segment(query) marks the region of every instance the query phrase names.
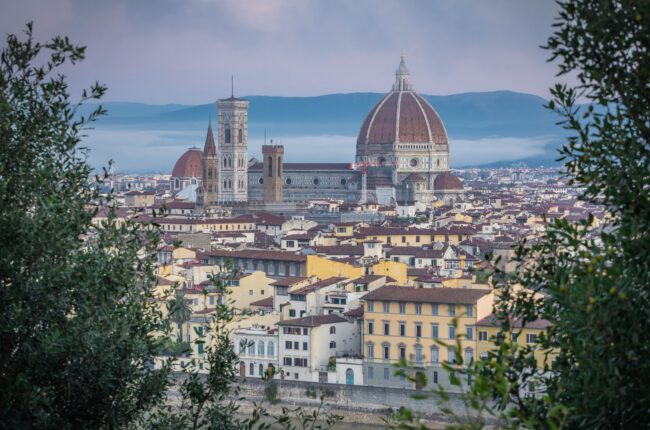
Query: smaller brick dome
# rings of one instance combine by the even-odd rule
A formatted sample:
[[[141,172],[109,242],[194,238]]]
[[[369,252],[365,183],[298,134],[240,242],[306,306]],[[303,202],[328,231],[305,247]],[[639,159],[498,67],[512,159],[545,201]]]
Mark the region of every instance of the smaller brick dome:
[[[445,190],[463,190],[464,187],[461,181],[455,176],[449,172],[443,172],[436,177],[434,181],[434,191]]]
[[[203,152],[198,148],[193,147],[186,151],[177,161],[174,166],[172,173],[172,177],[182,178],[187,177],[193,177],[200,178],[202,175],[202,158]]]

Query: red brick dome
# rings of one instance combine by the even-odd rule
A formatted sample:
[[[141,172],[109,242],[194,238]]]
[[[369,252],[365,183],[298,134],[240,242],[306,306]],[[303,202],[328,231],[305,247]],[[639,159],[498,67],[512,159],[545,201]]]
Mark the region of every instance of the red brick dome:
[[[447,134],[441,119],[433,107],[422,97],[414,91],[411,85],[409,72],[402,57],[400,64],[395,74],[396,79],[391,92],[385,95],[366,117],[359,132],[357,143],[361,145],[404,143],[421,143],[448,144]]]
[[[403,143],[425,143],[448,144],[447,135],[443,123],[436,111],[423,97],[412,91],[391,91],[371,110],[362,125],[357,142],[361,144],[390,144],[398,142]]]
[[[191,177],[200,178],[202,175],[202,158],[203,152],[198,148],[190,148],[178,159],[174,166],[172,173],[172,177],[176,177],[180,178],[187,177]]]
[[[464,188],[463,184],[456,176],[449,172],[443,172],[436,177],[434,181],[434,191],[445,190],[463,190]]]

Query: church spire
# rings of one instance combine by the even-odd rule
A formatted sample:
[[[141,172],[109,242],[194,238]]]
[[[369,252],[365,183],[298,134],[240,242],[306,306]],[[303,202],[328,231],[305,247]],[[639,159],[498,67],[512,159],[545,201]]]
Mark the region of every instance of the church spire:
[[[393,86],[393,91],[411,91],[412,87],[410,81],[410,74],[405,64],[405,56],[401,54],[401,60],[395,74],[396,78],[395,82]]]
[[[213,134],[211,122],[211,118],[210,117],[207,133],[206,139],[204,147],[203,154],[205,156],[212,156],[216,155],[216,147]]]

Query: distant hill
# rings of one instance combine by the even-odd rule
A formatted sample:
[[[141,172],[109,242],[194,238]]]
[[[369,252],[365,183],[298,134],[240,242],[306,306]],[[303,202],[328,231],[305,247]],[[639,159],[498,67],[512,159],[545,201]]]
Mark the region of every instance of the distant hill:
[[[456,94],[447,96],[423,95],[440,114],[451,140],[462,141],[479,141],[487,139],[490,145],[499,145],[499,138],[516,138],[521,140],[518,148],[537,145],[539,154],[539,143],[533,140],[543,138],[546,142],[542,153],[531,161],[539,160],[546,164],[557,158],[555,150],[562,140],[564,133],[556,124],[558,119],[554,113],[544,108],[545,100],[539,96],[509,91],[495,91]],[[306,97],[252,96],[242,97],[250,101],[249,120],[249,134],[251,139],[260,139],[266,129],[270,137],[280,137],[289,141],[291,137],[310,136],[347,136],[353,142],[366,115],[384,94],[377,93],[351,93]],[[97,129],[120,130],[143,132],[147,130],[170,131],[162,144],[175,145],[177,132],[182,137],[184,143],[177,143],[187,148],[189,133],[204,136],[208,118],[216,120],[217,110],[215,102],[197,105],[184,105],[176,104],[158,105],[130,102],[108,102],[102,104],[109,113],[96,124]],[[523,160],[507,149],[503,149],[505,163]],[[79,113],[89,113],[97,104],[86,104]],[[457,158],[456,165],[475,165],[475,161],[464,162]],[[202,141],[198,138],[193,144],[201,145]],[[299,149],[293,148],[296,155]],[[493,157],[489,162],[494,165]]]

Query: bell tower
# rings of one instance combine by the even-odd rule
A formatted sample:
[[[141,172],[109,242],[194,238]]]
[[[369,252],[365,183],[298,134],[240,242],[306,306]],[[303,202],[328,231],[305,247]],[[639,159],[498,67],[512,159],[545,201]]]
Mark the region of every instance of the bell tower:
[[[282,179],[283,169],[282,159],[284,153],[284,149],[282,145],[262,145],[263,161],[263,194],[265,203],[280,203],[283,199],[283,183]]]
[[[217,101],[218,113],[219,179],[220,192],[218,201],[225,202],[233,202],[248,201],[247,184],[248,177],[247,173],[248,165],[247,149],[248,137],[248,113],[249,101],[242,99],[236,98],[232,94],[231,97]]]
[[[218,168],[218,160],[211,122],[211,119],[208,126],[206,139],[203,151],[202,162],[202,185],[198,200],[199,205],[204,209],[211,207],[216,206],[218,202],[219,187]]]

